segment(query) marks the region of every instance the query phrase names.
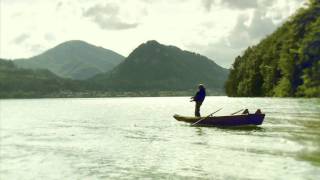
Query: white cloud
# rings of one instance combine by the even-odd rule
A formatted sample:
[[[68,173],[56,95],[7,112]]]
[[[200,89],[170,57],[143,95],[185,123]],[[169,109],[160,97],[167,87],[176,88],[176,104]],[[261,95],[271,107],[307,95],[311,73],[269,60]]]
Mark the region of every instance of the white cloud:
[[[244,1],[230,0],[223,0],[219,1],[207,0],[208,2],[203,1],[204,5],[209,2],[211,7],[210,12],[215,10],[211,8],[218,5],[239,10],[238,16],[234,26],[230,28],[226,35],[216,42],[210,43],[206,46],[199,47],[199,45],[191,44],[190,49],[201,49],[200,52],[217,61],[217,63],[225,67],[230,67],[236,56],[241,55],[244,50],[248,47],[258,43],[262,39],[273,32],[283,21],[295,12],[297,8],[303,4],[304,0],[260,0],[254,1],[248,0]]]
[[[47,41],[55,41],[56,39],[56,37],[51,33],[47,33],[44,35],[44,39]]]
[[[120,7],[115,4],[109,4],[111,3],[103,5],[99,4],[98,4],[84,11],[83,16],[91,19],[96,23],[103,29],[119,30],[135,28],[140,24],[136,22],[125,22],[125,20],[121,20],[121,17],[119,17],[119,8]]]
[[[257,8],[259,1],[260,0],[222,0],[221,3],[222,4],[232,8],[243,9],[253,8]],[[271,1],[273,0],[269,0]]]
[[[14,44],[18,44],[18,45],[24,42],[31,37],[29,36],[31,35],[29,35],[25,33],[22,34],[17,37],[12,41]]]
[[[268,4],[264,2],[269,2],[270,5],[273,0],[202,0],[202,4],[204,8],[208,11],[210,11],[213,6],[222,6],[233,9],[244,9],[257,8],[259,3],[265,3],[265,5],[269,5]]]
[[[235,56],[239,55],[247,46],[252,45],[271,32],[299,7],[303,0],[206,0],[199,1],[189,0],[159,0],[155,1],[147,0],[58,0],[1,0],[0,58],[16,58],[33,56],[62,42],[74,39],[78,39],[116,51],[126,56],[138,45],[148,40],[154,39],[165,44],[169,44],[206,55],[225,67],[229,67]]]

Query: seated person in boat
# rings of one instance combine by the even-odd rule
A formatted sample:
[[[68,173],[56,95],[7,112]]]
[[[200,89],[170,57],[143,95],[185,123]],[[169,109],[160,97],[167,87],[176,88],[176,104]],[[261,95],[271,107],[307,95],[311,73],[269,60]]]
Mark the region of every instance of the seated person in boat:
[[[244,114],[250,114],[248,109],[246,109],[241,113]],[[260,109],[256,109],[258,110],[254,113],[257,114],[262,114]]]
[[[241,113],[244,114],[249,114],[249,111],[250,110],[246,109]]]
[[[194,101],[196,102],[195,109],[195,116],[200,117],[200,107],[202,104],[205,98],[206,94],[205,88],[204,85],[200,84],[199,83],[197,94],[196,92],[195,96],[191,97],[192,100],[190,101]]]
[[[262,114],[261,110],[260,109],[256,109],[258,110],[254,113],[257,114]]]

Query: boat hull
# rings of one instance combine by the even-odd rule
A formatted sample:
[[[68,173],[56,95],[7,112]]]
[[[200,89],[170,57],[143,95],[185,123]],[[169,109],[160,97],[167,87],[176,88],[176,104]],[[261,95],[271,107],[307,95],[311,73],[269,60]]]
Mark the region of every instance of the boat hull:
[[[206,118],[197,123],[197,125],[214,126],[227,127],[238,126],[257,125],[261,125],[263,122],[265,115],[266,114],[242,114],[240,115],[223,116],[203,117],[191,117],[176,115],[173,116],[176,120],[190,123],[194,123],[203,118]]]

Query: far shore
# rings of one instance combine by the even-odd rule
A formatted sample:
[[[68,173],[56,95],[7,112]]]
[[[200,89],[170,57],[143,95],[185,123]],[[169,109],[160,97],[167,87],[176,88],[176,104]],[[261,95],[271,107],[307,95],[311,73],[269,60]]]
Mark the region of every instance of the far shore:
[[[21,92],[23,91],[8,93],[1,93],[0,91],[0,99],[23,99],[46,98],[92,98],[115,97],[162,97],[193,96],[195,92],[196,91],[187,90],[189,91],[118,91],[120,92],[112,91],[87,91],[79,92],[65,91],[48,93],[28,92]],[[225,96],[227,95],[223,92],[219,92],[211,90],[207,90],[207,95],[210,96]]]

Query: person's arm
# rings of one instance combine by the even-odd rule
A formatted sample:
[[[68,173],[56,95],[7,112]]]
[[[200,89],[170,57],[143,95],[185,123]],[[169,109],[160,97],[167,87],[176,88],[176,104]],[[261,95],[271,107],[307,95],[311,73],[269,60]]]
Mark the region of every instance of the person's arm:
[[[190,101],[197,101],[198,100],[199,92],[199,91],[194,95],[196,96],[191,97],[192,100]]]

